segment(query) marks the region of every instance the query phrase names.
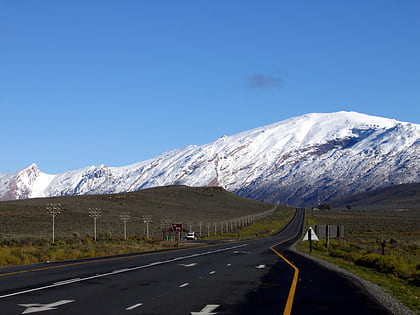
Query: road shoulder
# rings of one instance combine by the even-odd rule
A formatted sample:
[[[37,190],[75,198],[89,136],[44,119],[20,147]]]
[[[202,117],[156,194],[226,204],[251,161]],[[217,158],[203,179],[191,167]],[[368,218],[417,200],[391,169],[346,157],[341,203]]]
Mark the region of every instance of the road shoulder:
[[[392,296],[385,292],[382,288],[375,284],[371,282],[353,274],[346,270],[336,265],[316,257],[310,255],[305,253],[300,252],[293,246],[291,246],[288,251],[299,256],[310,260],[314,262],[320,266],[328,269],[341,275],[345,277],[357,285],[361,287],[383,306],[393,314],[400,315],[417,315],[415,313],[402,304]]]

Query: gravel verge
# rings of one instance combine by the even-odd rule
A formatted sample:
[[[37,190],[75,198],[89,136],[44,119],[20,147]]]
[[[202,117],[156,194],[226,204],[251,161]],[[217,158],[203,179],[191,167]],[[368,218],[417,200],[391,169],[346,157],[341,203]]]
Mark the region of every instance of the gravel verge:
[[[299,255],[311,260],[324,267],[334,271],[341,274],[355,282],[360,285],[364,287],[368,293],[372,295],[378,302],[384,306],[391,312],[396,315],[417,315],[416,313],[406,307],[393,297],[387,293],[383,291],[381,287],[371,282],[353,274],[346,270],[336,265],[316,257],[310,255],[305,253],[299,252],[294,245],[289,248],[289,250]]]

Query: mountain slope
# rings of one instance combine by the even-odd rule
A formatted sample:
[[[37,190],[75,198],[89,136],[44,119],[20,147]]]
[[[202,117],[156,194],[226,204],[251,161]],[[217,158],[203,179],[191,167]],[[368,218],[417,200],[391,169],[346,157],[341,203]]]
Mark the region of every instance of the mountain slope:
[[[338,112],[327,114],[313,113],[289,119],[270,125],[243,132],[232,136],[224,136],[209,144],[170,151],[162,154],[153,159],[122,167],[92,166],[55,175],[45,175],[34,165],[13,174],[0,175],[0,195],[2,199],[13,199],[65,195],[111,193],[137,190],[150,187],[170,185],[207,186],[221,186],[242,196],[268,201],[277,201],[293,205],[310,205],[320,200],[324,201],[368,190],[401,183],[420,182],[419,166],[420,140],[420,125],[414,124],[352,112]]]
[[[405,184],[390,186],[380,189],[360,193],[335,200],[330,201],[328,204],[334,208],[345,208],[349,205],[352,209],[373,210],[379,209],[380,211],[387,210],[392,210],[396,211],[405,209],[416,210],[420,210],[420,183],[413,183],[409,184]]]

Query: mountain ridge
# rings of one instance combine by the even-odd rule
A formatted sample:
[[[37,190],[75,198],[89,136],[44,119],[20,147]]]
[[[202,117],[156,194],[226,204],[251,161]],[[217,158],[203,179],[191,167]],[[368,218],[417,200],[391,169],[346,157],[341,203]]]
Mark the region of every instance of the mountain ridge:
[[[269,202],[280,202],[292,205],[306,205],[368,190],[401,183],[419,182],[420,125],[357,113],[344,111],[333,113],[310,113],[246,131],[230,136],[223,136],[210,143],[202,145],[193,145],[163,153],[152,159],[121,167],[91,166],[54,175],[42,173],[37,166],[33,164],[15,173],[0,175],[0,200],[70,195],[113,193],[139,190],[145,188],[170,185],[207,186],[220,186],[241,196]]]

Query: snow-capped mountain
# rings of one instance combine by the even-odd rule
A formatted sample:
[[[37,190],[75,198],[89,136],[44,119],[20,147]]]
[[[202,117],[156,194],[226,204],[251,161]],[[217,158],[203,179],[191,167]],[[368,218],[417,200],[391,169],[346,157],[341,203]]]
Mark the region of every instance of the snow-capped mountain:
[[[194,145],[164,153],[152,159],[123,167],[92,166],[55,175],[49,175],[41,172],[35,164],[15,173],[0,175],[0,196],[1,200],[70,195],[113,193],[132,191],[150,187],[169,185],[209,186],[216,185],[243,196],[272,202],[277,201],[291,205],[311,205],[317,202],[394,184],[420,182],[420,125],[366,115],[354,112],[339,112],[326,114],[314,113],[288,119],[277,123],[247,131],[231,136],[224,136],[211,143],[199,146]]]

